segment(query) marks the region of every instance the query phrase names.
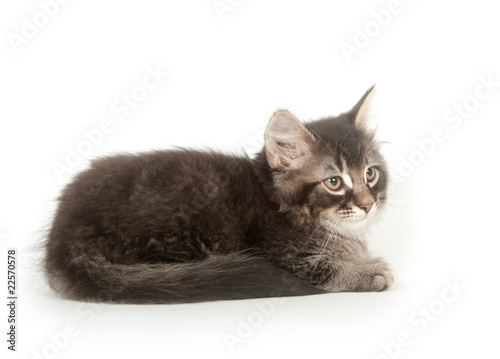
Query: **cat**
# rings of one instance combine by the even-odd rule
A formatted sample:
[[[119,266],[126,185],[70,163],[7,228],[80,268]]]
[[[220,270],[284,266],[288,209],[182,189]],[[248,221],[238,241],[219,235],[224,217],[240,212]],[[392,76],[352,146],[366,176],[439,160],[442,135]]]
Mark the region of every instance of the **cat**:
[[[388,172],[373,131],[368,129],[368,107],[374,92],[372,86],[351,110],[338,116],[303,123],[286,110],[278,110],[271,118],[266,130],[264,148],[252,158],[205,151],[182,149],[115,155],[94,160],[88,169],[80,173],[63,189],[45,247],[44,268],[50,287],[64,298],[85,301],[140,304],[175,303],[302,295],[349,291],[384,291],[394,282],[392,272],[383,260],[369,255],[363,236],[369,224],[379,217],[387,198]]]

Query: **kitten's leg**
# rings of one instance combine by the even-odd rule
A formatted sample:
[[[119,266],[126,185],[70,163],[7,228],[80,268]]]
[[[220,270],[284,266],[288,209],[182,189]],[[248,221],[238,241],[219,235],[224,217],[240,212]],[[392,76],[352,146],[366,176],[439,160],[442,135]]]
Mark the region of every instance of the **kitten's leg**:
[[[331,263],[324,263],[328,267],[332,269],[332,274],[329,279],[324,285],[324,289],[331,291],[383,291],[387,289],[392,285],[394,281],[392,272],[389,267],[385,262],[378,258],[355,259],[349,260],[332,258]]]
[[[324,257],[319,259],[315,256],[311,256],[307,260],[293,263],[289,269],[297,276],[314,286],[321,289],[332,292],[367,291],[383,291],[389,288],[393,283],[393,275],[387,264],[378,258],[361,257],[359,258],[348,258]]]

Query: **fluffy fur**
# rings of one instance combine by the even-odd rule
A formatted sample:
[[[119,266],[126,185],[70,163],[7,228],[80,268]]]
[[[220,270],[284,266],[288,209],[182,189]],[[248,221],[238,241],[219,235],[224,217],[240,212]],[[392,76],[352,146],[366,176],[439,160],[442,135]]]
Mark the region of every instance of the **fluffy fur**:
[[[385,201],[388,177],[386,167],[373,135],[366,127],[367,108],[372,92],[371,88],[351,110],[341,115],[303,124],[286,110],[275,112],[267,128],[264,149],[253,159],[206,151],[178,150],[114,156],[95,160],[89,169],[79,174],[63,191],[46,245],[45,269],[50,287],[67,299],[123,303],[170,303],[312,294],[342,291],[378,291],[387,289],[392,283],[392,273],[382,260],[370,257],[362,237],[367,225],[377,217]]]

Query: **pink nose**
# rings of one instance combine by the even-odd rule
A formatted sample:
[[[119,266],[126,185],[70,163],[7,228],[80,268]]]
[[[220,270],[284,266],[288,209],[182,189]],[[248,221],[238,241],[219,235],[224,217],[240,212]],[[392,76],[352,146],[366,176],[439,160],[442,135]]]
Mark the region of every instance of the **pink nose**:
[[[358,204],[356,205],[365,211],[365,213],[368,213],[371,209],[374,203],[375,202],[369,202],[365,203]]]

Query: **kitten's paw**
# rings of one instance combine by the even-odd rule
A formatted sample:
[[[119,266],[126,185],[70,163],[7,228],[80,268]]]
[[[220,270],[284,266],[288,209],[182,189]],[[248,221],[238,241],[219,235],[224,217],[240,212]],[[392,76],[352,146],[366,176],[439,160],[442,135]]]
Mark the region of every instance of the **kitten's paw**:
[[[394,282],[394,278],[392,272],[389,267],[385,262],[380,261],[374,264],[371,269],[369,277],[369,282],[367,290],[371,291],[383,291],[388,289]]]

